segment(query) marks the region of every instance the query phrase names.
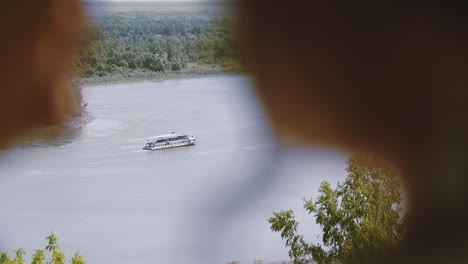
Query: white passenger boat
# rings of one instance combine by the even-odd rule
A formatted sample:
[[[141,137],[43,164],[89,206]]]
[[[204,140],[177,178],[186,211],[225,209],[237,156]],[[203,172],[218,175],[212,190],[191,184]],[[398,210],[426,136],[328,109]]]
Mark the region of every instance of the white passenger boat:
[[[194,145],[197,141],[196,137],[187,135],[179,135],[174,132],[170,133],[172,134],[161,135],[156,137],[155,141],[151,141],[146,144],[143,149],[144,150],[160,150],[164,149],[180,147]]]

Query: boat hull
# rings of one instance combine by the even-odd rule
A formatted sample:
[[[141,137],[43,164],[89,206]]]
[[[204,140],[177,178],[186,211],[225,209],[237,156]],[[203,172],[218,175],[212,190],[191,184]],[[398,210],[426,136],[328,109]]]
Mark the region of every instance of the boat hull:
[[[145,150],[151,151],[160,150],[169,149],[183,147],[192,146],[196,144],[194,143],[188,143],[190,144],[185,144],[170,146],[172,145],[168,146],[152,147],[148,147],[146,146],[142,149]]]

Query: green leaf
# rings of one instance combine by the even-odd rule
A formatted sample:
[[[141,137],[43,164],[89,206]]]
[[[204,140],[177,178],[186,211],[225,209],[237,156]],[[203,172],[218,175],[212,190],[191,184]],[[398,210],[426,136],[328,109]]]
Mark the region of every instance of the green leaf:
[[[397,244],[403,236],[405,231],[404,220],[401,215],[402,199],[398,178],[396,172],[370,157],[356,155],[348,159],[348,165],[347,169],[348,175],[344,183],[339,183],[334,190],[329,182],[323,181],[319,189],[319,196],[315,199],[304,199],[304,208],[309,214],[313,214],[316,222],[322,229],[322,239],[323,245],[307,243],[298,232],[298,223],[295,219],[292,211],[273,212],[273,217],[269,219],[272,231],[280,233],[282,239],[286,242],[285,246],[289,249],[289,254],[294,263],[308,263],[314,260],[317,264],[340,263],[365,263],[374,255],[389,249]]]

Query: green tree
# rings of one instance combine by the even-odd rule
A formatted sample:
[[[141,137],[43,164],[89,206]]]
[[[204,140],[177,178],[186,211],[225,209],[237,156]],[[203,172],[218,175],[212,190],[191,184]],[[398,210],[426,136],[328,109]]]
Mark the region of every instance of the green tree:
[[[31,264],[67,264],[65,252],[61,251],[58,242],[58,237],[52,232],[46,239],[48,243],[45,249],[37,249],[33,255],[32,258]],[[9,256],[5,251],[0,254],[0,264],[25,264],[25,260],[24,257],[26,253],[22,247],[14,251],[15,257],[12,261]],[[71,264],[86,264],[86,260],[77,251],[71,261]],[[50,258],[47,259],[46,252],[50,252]]]
[[[45,251],[41,249],[37,249],[35,253],[32,257],[32,261],[31,264],[46,264],[46,262]]]
[[[394,171],[387,168],[382,164],[371,158],[363,156],[353,156],[348,161],[348,176],[344,183],[339,184],[334,190],[328,182],[323,182],[319,190],[320,194],[317,200],[305,200],[304,209],[315,216],[315,222],[322,227],[322,244],[313,244],[306,242],[302,234],[297,231],[299,223],[295,220],[294,211],[274,212],[274,216],[269,219],[272,231],[280,233],[289,249],[289,255],[295,263],[309,263],[313,261],[319,264],[340,263],[368,263],[371,257],[387,250],[396,245],[401,239],[405,230],[402,215],[402,199],[399,182]]]
[[[46,240],[48,240],[48,244],[45,249],[50,252],[54,252],[55,250],[59,250],[60,248],[58,244],[58,238],[52,231],[51,233],[47,238],[46,236]]]
[[[54,249],[52,253],[50,264],[66,264],[66,258],[64,252],[58,249]]]
[[[6,252],[2,252],[0,256],[0,264],[11,264],[11,261],[9,256]]]
[[[25,264],[25,261],[24,256],[26,253],[24,249],[22,248],[20,248],[13,252],[15,253],[15,258],[14,258],[12,263],[15,264]]]
[[[86,264],[86,261],[83,256],[80,255],[78,251],[74,256],[71,261],[71,264]]]

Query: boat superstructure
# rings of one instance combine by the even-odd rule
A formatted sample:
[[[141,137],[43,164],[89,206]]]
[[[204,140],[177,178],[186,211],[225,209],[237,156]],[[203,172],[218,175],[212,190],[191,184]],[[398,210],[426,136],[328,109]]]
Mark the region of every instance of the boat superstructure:
[[[170,134],[160,135],[156,137],[154,141],[146,142],[148,143],[144,146],[143,150],[160,150],[164,149],[180,147],[194,145],[197,141],[196,137],[187,135],[179,135],[174,132]]]

